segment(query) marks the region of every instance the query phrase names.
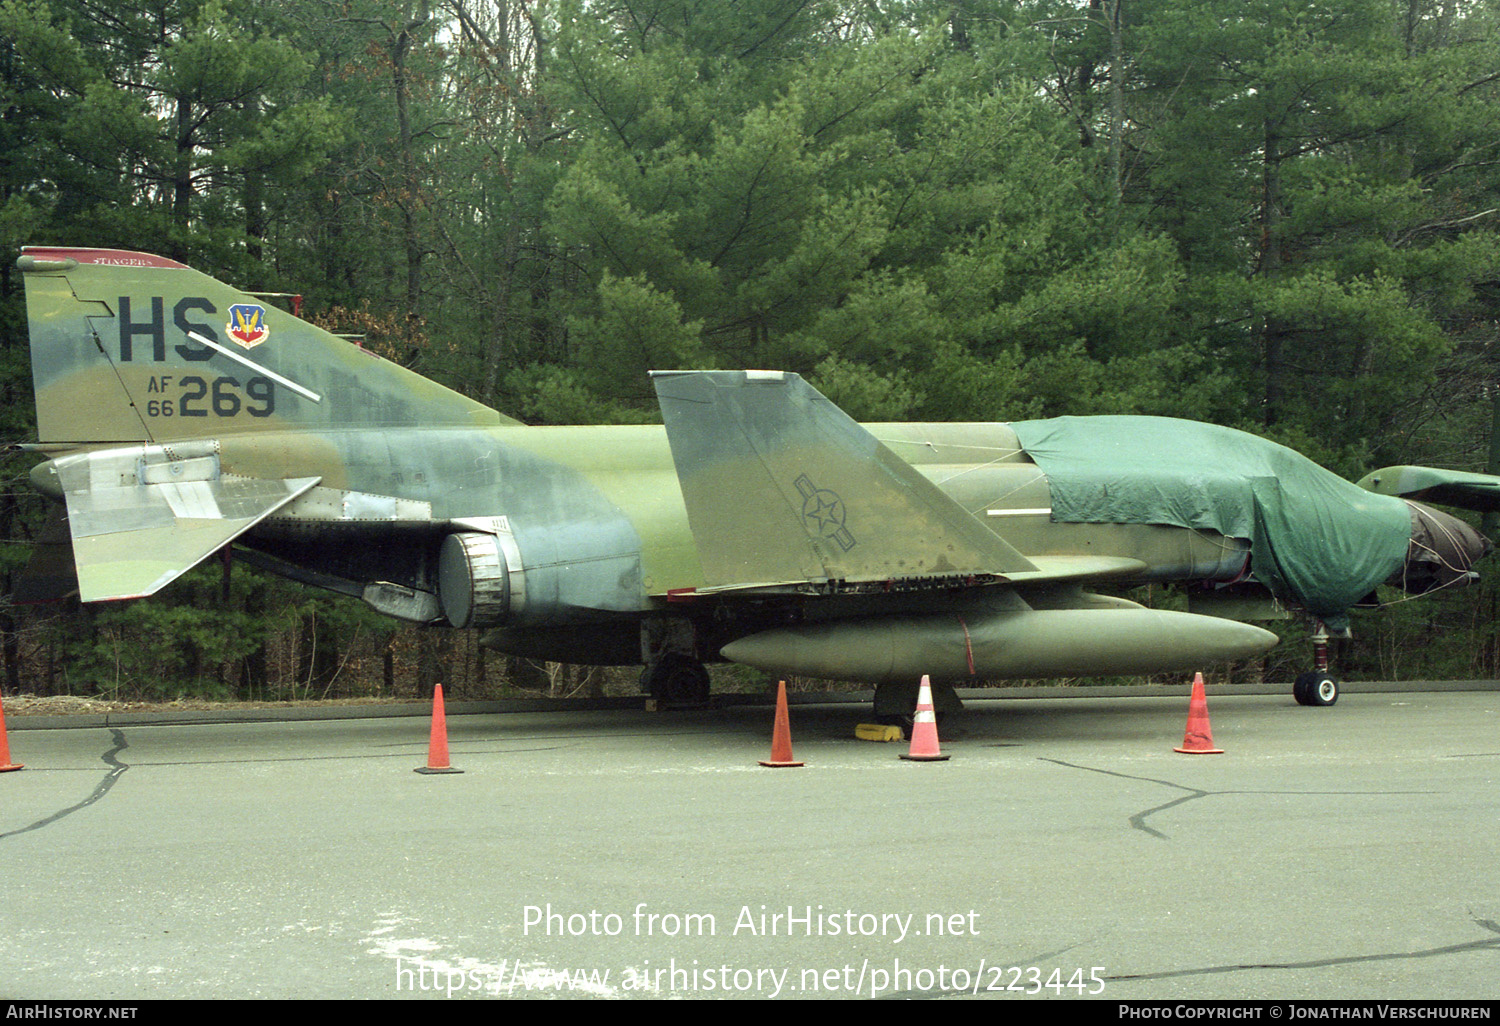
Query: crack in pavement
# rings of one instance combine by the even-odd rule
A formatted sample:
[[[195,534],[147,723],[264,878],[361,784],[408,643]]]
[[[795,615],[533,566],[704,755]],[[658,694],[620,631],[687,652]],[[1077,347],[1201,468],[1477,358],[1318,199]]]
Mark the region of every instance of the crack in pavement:
[[[1414,951],[1331,957],[1292,962],[1261,962],[1199,967],[1154,973],[1112,974],[1099,977],[1102,982],[1145,981],[1175,979],[1196,976],[1207,976],[1268,969],[1299,970],[1377,962],[1426,959],[1474,951],[1500,951],[1500,923],[1487,919],[1473,918],[1474,924],[1496,935],[1489,938]],[[921,991],[911,990],[879,995],[882,999],[927,999],[969,996],[992,991],[995,987],[974,986],[970,988]],[[1023,963],[1029,966],[1040,966],[1078,946],[1069,946]],[[1052,989],[1049,985],[1042,985],[1038,991]],[[1002,978],[1009,969],[1000,971]]]
[[[1497,935],[1490,938],[1414,951],[1331,957],[1297,962],[1271,962],[1202,967],[1157,973],[1127,974],[1106,976],[1105,980],[1156,980],[1198,975],[1212,975],[1260,969],[1309,969],[1374,962],[1425,959],[1472,951],[1500,951],[1500,926],[1491,920],[1474,919],[1475,924]]]
[[[80,802],[24,827],[0,835],[1,840],[46,827],[73,813],[89,806],[101,799],[130,766],[118,760],[117,755],[129,746],[122,731],[117,728],[109,728],[115,745],[102,754],[101,759],[110,769],[88,797]]]
[[[1348,796],[1379,796],[1397,794],[1421,794],[1434,793],[1429,791],[1308,791],[1266,790],[1230,790],[1210,791],[1161,779],[1134,775],[1042,757],[1042,761],[1069,768],[1135,781],[1155,784],[1188,793],[1173,800],[1137,813],[1129,817],[1131,827],[1162,840],[1169,840],[1170,836],[1147,824],[1146,819],[1153,815],[1197,799],[1216,796],[1265,794],[1305,796],[1331,795]]]

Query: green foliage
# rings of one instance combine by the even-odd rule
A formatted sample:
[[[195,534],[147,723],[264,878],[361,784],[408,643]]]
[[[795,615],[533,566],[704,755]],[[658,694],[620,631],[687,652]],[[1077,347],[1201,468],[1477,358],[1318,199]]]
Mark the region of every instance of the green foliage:
[[[254,623],[241,608],[217,601],[205,570],[190,573],[165,599],[108,605],[87,611],[80,623],[65,619],[48,622],[62,656],[61,674],[66,688],[74,693],[94,693],[121,698],[169,699],[209,691],[220,697],[230,697],[222,676],[226,666],[254,651],[264,640],[263,625]]]
[[[339,308],[389,328],[381,344],[427,373],[533,423],[634,423],[656,419],[647,369],[744,366],[798,370],[859,419],[991,420],[1127,412],[1195,417],[1264,432],[1351,477],[1380,464],[1429,461],[1482,469],[1500,321],[1500,97],[1491,59],[1499,27],[1492,4],[1184,0],[1122,5],[1118,32],[1101,6],[1063,0],[836,4],[826,0],[621,0],[498,5],[170,0],[150,5],[0,0],[0,386],[8,440],[29,433],[30,385],[14,251],[36,242],[161,250],[253,288],[304,292],[314,312]],[[153,598],[36,628],[74,684],[165,695],[186,681],[243,691],[267,653],[322,638],[346,665],[288,669],[301,688],[360,664],[351,639],[376,646],[387,666],[420,646],[359,607],[238,574],[228,603],[211,568]],[[1399,606],[1375,650],[1408,654],[1441,631],[1494,662],[1489,591]],[[6,499],[11,541],[28,538],[40,513]],[[1406,660],[1382,660],[1371,672],[1407,672]],[[0,570],[14,571],[21,549],[6,548]]]
[[[937,421],[976,421],[1033,419],[1044,415],[1042,403],[1036,395],[1033,382],[1020,354],[1009,350],[980,355],[968,351],[955,342],[947,341],[936,345],[930,354],[931,362],[926,368],[916,372],[915,379],[922,388],[923,400],[911,413],[914,418]]]
[[[909,374],[901,372],[887,378],[865,364],[849,361],[836,356],[829,356],[818,364],[811,377],[812,383],[825,395],[853,418],[862,421],[897,421],[909,419],[912,410],[922,402],[923,396],[912,388]]]
[[[507,390],[523,398],[515,414],[526,423],[558,425],[648,423],[659,419],[652,410],[647,410],[639,404],[611,401],[592,388],[586,371],[554,365],[534,364],[510,373],[507,377]]]
[[[681,307],[670,297],[654,289],[643,275],[621,280],[606,271],[598,289],[601,312],[597,317],[573,319],[568,327],[585,365],[608,372],[609,378],[600,373],[593,381],[595,392],[612,398],[640,397],[647,381],[647,372],[654,368],[669,369],[697,366],[701,360],[701,324],[683,324]]]

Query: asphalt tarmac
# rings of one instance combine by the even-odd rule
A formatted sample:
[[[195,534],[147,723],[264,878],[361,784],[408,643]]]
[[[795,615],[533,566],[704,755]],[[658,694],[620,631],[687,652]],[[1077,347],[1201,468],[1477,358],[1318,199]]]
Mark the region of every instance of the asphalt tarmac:
[[[861,705],[793,705],[790,731],[799,769],[767,769],[773,716],[766,706],[655,714],[621,710],[448,716],[453,775],[417,775],[427,756],[428,722],[420,718],[156,726],[138,723],[10,732],[12,758],[27,769],[0,775],[0,998],[159,998],[910,997],[1052,999],[1497,999],[1500,990],[1500,692],[1362,693],[1352,684],[1332,709],[1298,708],[1289,696],[1209,694],[1210,727],[1223,755],[1181,755],[1188,696],[975,701],[940,732],[946,763],[903,762],[905,746],[854,740]]]

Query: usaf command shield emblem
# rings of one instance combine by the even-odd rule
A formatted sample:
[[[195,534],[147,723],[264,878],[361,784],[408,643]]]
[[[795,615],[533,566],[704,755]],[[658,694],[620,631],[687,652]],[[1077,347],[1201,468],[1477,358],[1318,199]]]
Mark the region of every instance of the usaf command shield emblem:
[[[236,304],[229,307],[229,322],[226,327],[229,337],[244,348],[253,348],[266,340],[269,334],[263,306],[250,304]]]

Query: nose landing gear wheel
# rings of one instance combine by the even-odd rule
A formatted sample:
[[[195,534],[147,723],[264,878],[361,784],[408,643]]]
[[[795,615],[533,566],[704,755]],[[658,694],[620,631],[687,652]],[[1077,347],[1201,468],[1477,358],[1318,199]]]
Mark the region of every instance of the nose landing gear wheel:
[[[1337,681],[1326,673],[1311,672],[1299,675],[1294,682],[1294,697],[1298,704],[1308,706],[1331,706],[1337,701],[1339,687]]]

